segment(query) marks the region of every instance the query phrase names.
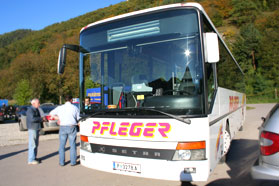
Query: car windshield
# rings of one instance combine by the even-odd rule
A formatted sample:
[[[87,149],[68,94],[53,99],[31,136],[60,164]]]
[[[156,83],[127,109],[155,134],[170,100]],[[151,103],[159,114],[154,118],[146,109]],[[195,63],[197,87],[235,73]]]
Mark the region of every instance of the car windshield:
[[[20,106],[19,112],[26,112],[29,106],[22,106],[21,108]]]
[[[93,27],[86,30],[81,33],[81,44],[89,53],[84,54],[85,72],[85,87],[86,95],[90,97],[92,106],[90,111],[113,109],[120,110],[139,109],[150,108],[163,111],[167,113],[178,115],[195,115],[204,113],[203,100],[203,69],[201,57],[201,51],[199,30],[197,12],[191,8],[184,10],[172,10],[159,13],[132,18],[124,21],[120,21],[109,24]]]

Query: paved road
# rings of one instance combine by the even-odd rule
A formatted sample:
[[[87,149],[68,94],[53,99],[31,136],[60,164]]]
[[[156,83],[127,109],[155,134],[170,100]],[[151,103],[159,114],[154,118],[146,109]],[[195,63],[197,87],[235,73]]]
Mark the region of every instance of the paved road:
[[[3,146],[13,145],[18,144],[24,144],[28,143],[28,131],[19,131],[19,126],[17,122],[14,122],[14,120],[10,120],[6,121],[5,119],[5,122],[1,122],[0,125],[0,147]],[[54,131],[52,132],[47,132],[47,135],[42,136],[40,137],[40,141],[45,141],[51,139],[57,139],[58,137],[58,131]]]
[[[40,142],[38,157],[42,159],[42,163],[38,165],[27,165],[27,144],[13,145],[3,147],[0,147],[0,186],[34,185],[46,186],[55,185],[62,185],[73,186],[78,185],[113,186],[120,186],[124,185],[135,186],[145,186],[149,185],[156,186],[178,186],[182,185],[213,186],[225,185],[236,186],[240,186],[244,185],[251,186],[262,186],[277,185],[275,182],[257,181],[252,180],[250,174],[250,169],[258,155],[258,128],[261,123],[261,117],[266,115],[274,104],[261,104],[257,105],[248,105],[256,108],[248,111],[244,127],[244,131],[238,133],[232,143],[232,144],[227,163],[218,165],[207,182],[200,182],[186,183],[148,179],[139,178],[114,174],[106,173],[86,168],[80,165],[72,167],[68,164],[64,167],[60,167],[58,164],[58,139],[53,139]],[[66,160],[69,160],[69,150],[66,153]]]

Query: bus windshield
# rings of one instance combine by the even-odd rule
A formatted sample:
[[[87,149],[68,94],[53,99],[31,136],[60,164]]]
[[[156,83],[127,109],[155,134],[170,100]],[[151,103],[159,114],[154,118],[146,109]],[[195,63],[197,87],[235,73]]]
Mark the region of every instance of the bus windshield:
[[[82,31],[80,38],[81,46],[90,52],[83,54],[86,96],[90,97],[92,106],[87,112],[95,112],[99,110],[120,110],[139,109],[150,108],[162,111],[166,113],[177,115],[199,115],[204,113],[204,101],[203,70],[199,29],[199,25],[197,11],[193,9],[166,11],[103,24],[91,27]]]

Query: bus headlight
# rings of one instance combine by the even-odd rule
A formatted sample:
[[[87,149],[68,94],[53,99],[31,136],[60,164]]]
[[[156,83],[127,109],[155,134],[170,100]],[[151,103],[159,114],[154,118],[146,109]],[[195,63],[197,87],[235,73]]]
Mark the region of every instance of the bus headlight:
[[[206,157],[205,152],[205,141],[200,141],[202,142],[194,142],[178,143],[175,153],[173,157],[173,160],[179,161],[196,160],[205,160]]]
[[[88,136],[86,136],[80,135],[81,143],[80,149],[81,148],[83,150],[85,150],[89,152],[92,152],[91,146],[88,140]]]

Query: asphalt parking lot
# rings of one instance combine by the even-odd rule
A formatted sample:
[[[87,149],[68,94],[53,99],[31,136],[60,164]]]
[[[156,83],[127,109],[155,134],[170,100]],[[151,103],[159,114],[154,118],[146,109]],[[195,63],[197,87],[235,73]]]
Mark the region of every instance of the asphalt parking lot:
[[[63,167],[58,166],[58,133],[52,133],[40,137],[40,142],[38,156],[42,162],[38,165],[27,165],[27,132],[19,133],[17,124],[12,122],[8,123],[0,123],[0,139],[1,143],[0,148],[0,186],[6,186],[29,185],[65,185],[69,186],[82,185],[111,186],[123,186],[121,185],[140,186],[148,185],[157,186],[177,186],[181,185],[212,186],[218,185],[241,186],[262,186],[279,185],[279,182],[259,181],[253,180],[250,175],[250,169],[259,154],[258,143],[258,128],[261,124],[261,117],[267,114],[274,104],[248,105],[255,108],[247,111],[246,121],[244,126],[244,130],[238,133],[232,142],[227,163],[219,164],[210,176],[207,182],[198,182],[186,183],[140,178],[107,173],[86,168],[80,165],[72,167],[69,164],[69,148],[67,145],[66,160],[67,164]]]

